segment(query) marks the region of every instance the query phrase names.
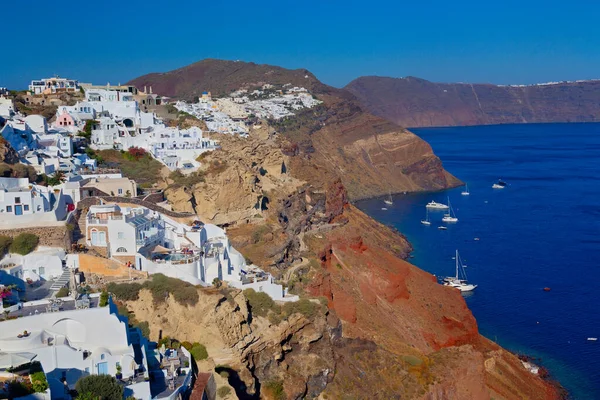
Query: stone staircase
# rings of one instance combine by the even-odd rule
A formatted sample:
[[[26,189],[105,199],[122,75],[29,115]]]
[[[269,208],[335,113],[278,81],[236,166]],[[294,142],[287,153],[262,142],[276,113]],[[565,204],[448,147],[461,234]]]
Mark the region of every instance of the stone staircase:
[[[66,286],[69,284],[70,276],[70,269],[65,267],[64,269],[63,267],[63,272],[60,277],[53,282],[50,288],[51,291],[57,291]]]

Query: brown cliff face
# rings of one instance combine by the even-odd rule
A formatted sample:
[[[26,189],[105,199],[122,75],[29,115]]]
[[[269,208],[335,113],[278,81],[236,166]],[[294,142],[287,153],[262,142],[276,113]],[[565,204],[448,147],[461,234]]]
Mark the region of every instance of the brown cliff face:
[[[600,120],[600,81],[591,81],[519,87],[501,86],[488,84],[436,83],[413,77],[401,78],[373,77],[361,77],[349,83],[345,89],[351,92],[369,112],[400,125],[410,127],[456,126],[516,123],[577,122],[596,122]]]

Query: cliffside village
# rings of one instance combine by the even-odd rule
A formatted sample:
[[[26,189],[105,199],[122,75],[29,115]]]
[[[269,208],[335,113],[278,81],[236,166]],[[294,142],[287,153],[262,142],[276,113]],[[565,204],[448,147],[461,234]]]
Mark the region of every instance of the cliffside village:
[[[195,104],[177,101],[174,108],[204,121],[212,139],[199,127],[183,128],[168,126],[152,108],[171,103],[170,99],[153,93],[151,88],[85,84],[72,79],[55,77],[31,81],[27,92],[21,95],[29,105],[57,105],[56,115],[49,120],[41,115],[20,113],[8,91],[0,87],[0,135],[15,152],[13,163],[20,163],[53,180],[41,183],[26,177],[0,176],[0,230],[48,232],[52,229],[78,226],[81,238],[69,248],[42,246],[27,254],[7,253],[0,261],[0,350],[0,398],[13,397],[9,383],[33,376],[32,364],[42,371],[48,384],[44,389],[20,397],[31,399],[69,399],[79,379],[93,375],[113,375],[124,388],[124,397],[140,399],[173,399],[187,397],[192,383],[191,355],[184,347],[172,348],[151,343],[138,328],[133,328],[111,299],[103,301],[100,290],[82,291],[83,287],[100,288],[99,282],[89,281],[91,275],[102,276],[102,268],[119,268],[127,272],[124,282],[160,274],[202,286],[220,285],[266,293],[274,300],[281,302],[298,301],[298,296],[292,295],[269,274],[246,260],[230,243],[225,229],[173,211],[162,203],[149,201],[136,182],[118,171],[102,169],[85,150],[117,150],[142,149],[169,169],[186,174],[197,170],[201,165],[199,155],[219,149],[219,142],[231,135],[248,136],[250,124],[265,118],[280,119],[319,104],[304,88],[263,86],[262,90],[233,92],[229,97],[215,99],[205,91]],[[79,100],[69,106],[59,95],[76,93]],[[217,141],[214,134],[222,134]]]

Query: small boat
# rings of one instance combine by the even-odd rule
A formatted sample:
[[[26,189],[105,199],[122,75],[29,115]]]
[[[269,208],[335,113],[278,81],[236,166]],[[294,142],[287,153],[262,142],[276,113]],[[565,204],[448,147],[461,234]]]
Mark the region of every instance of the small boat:
[[[499,179],[498,182],[493,184],[492,187],[492,188],[497,189],[503,189],[507,186],[506,182],[503,181]]]
[[[474,290],[478,286],[469,283],[467,279],[466,272],[464,269],[465,266],[461,262],[458,250],[456,250],[455,261],[456,269],[456,273],[454,277],[449,277],[443,278],[443,285],[455,288],[463,292],[469,292]]]
[[[430,201],[426,206],[426,208],[437,209],[445,209],[443,210],[450,208],[446,205],[441,203],[434,202],[436,201]]]
[[[388,198],[384,200],[384,203],[388,205],[393,205],[393,201],[392,196],[390,191]]]
[[[421,220],[421,224],[429,226],[431,225],[430,219],[428,214],[428,210],[426,208],[426,218],[423,220]]]
[[[479,241],[481,239],[477,237],[473,239],[476,241]]]
[[[468,184],[465,184],[465,188],[461,193],[461,195],[466,196],[470,195],[469,189],[468,188]]]
[[[388,209],[384,207],[382,207],[381,210],[387,211]]]
[[[443,226],[438,226],[438,229],[441,230],[447,230],[447,227]]]
[[[594,337],[590,337],[586,339],[589,341],[596,341],[599,339]]]
[[[458,222],[458,219],[455,214],[450,204],[450,201],[448,196],[448,202],[449,212],[445,213],[442,219],[443,222],[451,223]]]
[[[544,286],[543,291],[547,292],[551,291],[551,288],[549,287],[545,287]]]

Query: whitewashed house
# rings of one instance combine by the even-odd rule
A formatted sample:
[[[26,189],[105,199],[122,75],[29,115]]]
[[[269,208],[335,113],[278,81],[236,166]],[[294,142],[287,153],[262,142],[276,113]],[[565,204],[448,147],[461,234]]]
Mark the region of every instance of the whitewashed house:
[[[57,112],[57,117],[63,112],[67,112],[72,115],[76,116],[79,119],[85,121],[94,119],[96,117],[96,113],[94,107],[91,103],[87,102],[78,102],[73,106],[62,106],[58,107]]]
[[[46,134],[48,131],[48,126],[46,118],[40,115],[29,115],[24,118],[24,122],[26,123],[30,130],[31,130],[37,134]]]
[[[57,77],[49,78],[36,80],[32,80],[29,86],[29,92],[35,95],[42,94],[52,94],[57,93],[62,91],[67,92],[73,92],[79,90],[79,82],[75,80]]]
[[[45,223],[55,223],[58,221],[63,221],[67,215],[67,206],[61,189],[53,189],[29,183],[28,178],[0,178],[0,227],[5,228],[15,228],[25,226],[41,226]]]
[[[14,278],[16,278],[22,287],[26,281],[38,282],[39,281],[50,281],[60,277],[65,272],[63,268],[63,261],[66,256],[64,249],[52,248],[41,248],[25,256],[17,254],[9,254],[0,261],[0,268],[7,274]],[[0,274],[0,282],[6,284],[16,283],[13,281],[9,281]]]
[[[3,95],[0,95],[0,117],[2,117],[6,119],[8,119],[15,115],[15,110],[13,101]]]
[[[0,133],[4,139],[8,141],[13,148],[19,155],[23,155],[33,149],[37,149],[37,143],[34,136],[34,132],[28,126],[23,118],[18,118],[14,117],[13,119],[7,121],[4,127],[0,129]]]

